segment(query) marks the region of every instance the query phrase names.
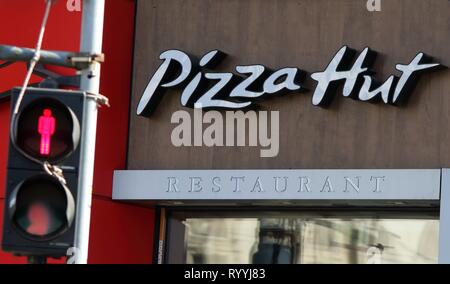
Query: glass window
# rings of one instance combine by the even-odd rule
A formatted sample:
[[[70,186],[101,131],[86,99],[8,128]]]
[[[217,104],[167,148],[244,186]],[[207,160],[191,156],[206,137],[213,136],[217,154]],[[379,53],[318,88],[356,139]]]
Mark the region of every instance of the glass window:
[[[395,215],[385,216],[378,214],[353,217],[329,213],[325,216],[296,213],[283,214],[279,212],[262,216],[253,216],[223,213],[217,214],[196,214],[176,213],[169,219],[168,234],[168,246],[166,262],[171,263],[206,264],[232,264],[303,263],[307,264],[322,263],[437,263],[438,251],[438,221],[436,216],[409,216]]]

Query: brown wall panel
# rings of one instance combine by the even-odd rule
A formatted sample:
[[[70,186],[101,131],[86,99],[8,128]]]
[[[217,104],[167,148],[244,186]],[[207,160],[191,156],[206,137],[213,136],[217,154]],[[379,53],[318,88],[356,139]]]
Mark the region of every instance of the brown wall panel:
[[[312,105],[311,100],[315,84],[309,77],[307,84],[311,91],[268,100],[260,104],[262,110],[280,110],[280,153],[275,158],[260,158],[260,147],[173,147],[170,140],[171,131],[176,126],[169,123],[173,112],[180,109],[192,110],[182,107],[180,103],[181,91],[169,90],[151,118],[135,116],[136,106],[149,80],[160,64],[159,54],[166,49],[179,49],[200,56],[213,49],[219,49],[229,54],[219,71],[234,71],[234,66],[259,63],[275,69],[291,65],[310,72],[322,71],[339,48],[346,45],[360,51],[367,45],[379,53],[374,69],[377,73],[375,77],[382,81],[392,74],[400,75],[395,69],[395,63],[409,63],[418,52],[422,51],[434,57],[437,62],[450,66],[450,0],[396,0],[382,1],[382,11],[373,13],[367,11],[363,0],[190,0],[139,0],[138,6],[133,90],[128,169],[243,168],[433,168],[450,166],[450,70],[423,75],[406,106],[399,107],[361,102],[342,97],[339,89],[330,108],[320,108]]]

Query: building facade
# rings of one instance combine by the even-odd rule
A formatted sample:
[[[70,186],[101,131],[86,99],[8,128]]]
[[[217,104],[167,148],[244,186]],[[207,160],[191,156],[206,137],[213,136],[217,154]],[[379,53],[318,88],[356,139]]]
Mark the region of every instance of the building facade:
[[[450,58],[450,3],[446,1],[397,0],[381,2],[381,11],[370,11],[365,0],[288,0],[284,1],[156,0],[109,0],[107,4],[104,49],[107,57],[102,76],[102,93],[110,97],[113,107],[100,113],[94,188],[93,218],[91,227],[90,262],[219,263],[427,263],[450,262],[450,172],[449,128]],[[77,49],[78,39],[57,25],[57,20],[73,16],[73,33],[79,33],[79,15],[67,12],[59,2],[46,41],[49,49]],[[35,33],[29,30],[29,41],[21,43],[15,34],[0,35],[12,44],[32,45]],[[20,72],[16,70],[16,76],[0,83],[7,87],[20,79]],[[0,261],[17,261],[2,253]],[[1,114],[7,117],[7,104],[3,104]],[[2,123],[2,128],[6,138],[8,125]],[[16,3],[7,8],[17,12]]]

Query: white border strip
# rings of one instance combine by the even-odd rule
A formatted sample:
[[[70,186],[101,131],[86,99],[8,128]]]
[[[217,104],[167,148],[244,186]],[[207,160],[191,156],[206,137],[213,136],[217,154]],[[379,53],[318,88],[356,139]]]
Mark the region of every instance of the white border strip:
[[[439,236],[439,264],[450,264],[450,169],[442,169],[441,197],[440,208]]]

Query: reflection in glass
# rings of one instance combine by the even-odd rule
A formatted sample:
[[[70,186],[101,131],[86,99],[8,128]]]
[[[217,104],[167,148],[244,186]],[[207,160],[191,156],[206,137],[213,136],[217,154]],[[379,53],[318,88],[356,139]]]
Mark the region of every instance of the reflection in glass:
[[[384,219],[362,218],[318,218],[304,219],[288,217],[286,218],[188,218],[183,221],[184,229],[184,262],[191,264],[200,263],[221,263],[225,264],[242,263],[366,263],[436,263],[438,251],[438,220],[428,219]]]

